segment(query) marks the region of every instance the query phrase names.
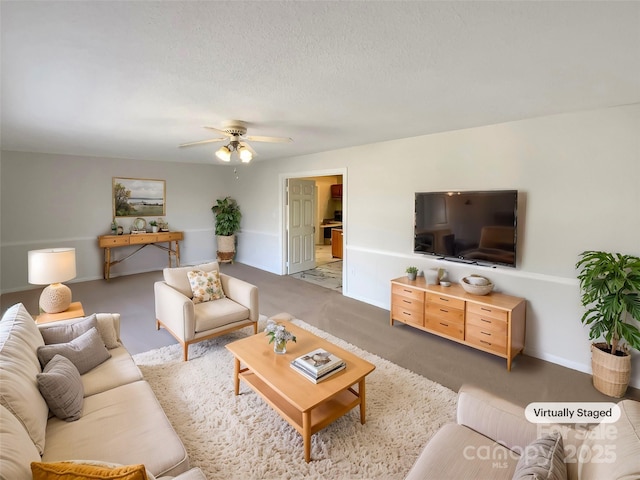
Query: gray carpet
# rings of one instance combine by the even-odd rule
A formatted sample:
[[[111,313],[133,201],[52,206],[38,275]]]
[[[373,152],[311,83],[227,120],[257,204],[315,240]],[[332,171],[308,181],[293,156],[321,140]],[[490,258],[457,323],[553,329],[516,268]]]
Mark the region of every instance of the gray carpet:
[[[260,312],[267,316],[286,311],[310,324],[361,348],[426,377],[455,391],[463,384],[470,383],[478,385],[524,406],[532,401],[609,401],[613,400],[596,391],[591,384],[591,376],[525,355],[516,356],[510,373],[503,359],[403,325],[389,326],[389,311],[343,296],[338,292],[287,276],[281,276],[241,264],[235,263],[220,266],[223,272],[258,285],[260,293]],[[118,312],[122,314],[122,337],[128,349],[134,354],[177,342],[165,331],[155,331],[153,283],[163,277],[159,271],[116,278],[69,284],[73,293],[73,300],[82,302],[85,312]],[[0,297],[2,311],[17,302],[22,302],[31,313],[37,312],[37,304],[41,288],[32,290],[5,294]],[[640,389],[630,389],[626,396],[640,401]]]

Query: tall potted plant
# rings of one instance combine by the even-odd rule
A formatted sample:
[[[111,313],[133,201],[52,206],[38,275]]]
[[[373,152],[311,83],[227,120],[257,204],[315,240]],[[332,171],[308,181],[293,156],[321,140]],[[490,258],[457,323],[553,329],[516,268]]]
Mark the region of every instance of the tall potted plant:
[[[214,215],[216,223],[215,228],[215,233],[217,237],[217,243],[218,249],[217,253],[218,261],[223,262],[232,262],[235,256],[236,244],[235,233],[240,230],[241,213],[240,208],[235,200],[228,196],[217,200],[215,205],[213,205],[211,209]]]
[[[580,254],[580,258],[575,267],[581,270],[578,276],[580,284],[582,305],[588,308],[581,318],[582,323],[590,326],[589,337],[592,340],[604,338],[604,342],[592,343],[592,360],[593,382],[596,389],[612,397],[623,397],[629,382],[631,365],[630,348],[640,350],[640,331],[637,326],[640,319],[640,258],[634,256],[598,251],[585,251]]]

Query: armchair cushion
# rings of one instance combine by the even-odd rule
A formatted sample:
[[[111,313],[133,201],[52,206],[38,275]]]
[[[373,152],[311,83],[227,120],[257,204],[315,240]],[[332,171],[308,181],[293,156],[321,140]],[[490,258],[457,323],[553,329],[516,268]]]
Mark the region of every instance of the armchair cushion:
[[[221,299],[225,297],[221,284],[219,272],[216,270],[209,272],[205,272],[201,270],[193,270],[186,273],[191,286],[193,304],[196,304]]]
[[[194,305],[195,319],[195,333],[203,332],[236,322],[246,320],[249,316],[249,309],[227,298],[212,302],[208,302]]]
[[[219,271],[219,267],[217,262],[209,262],[211,263],[201,264],[196,266],[192,266],[172,268],[167,267],[163,269],[163,275],[166,283],[187,297],[191,299],[193,294],[188,276],[188,272],[198,270],[205,272]]]

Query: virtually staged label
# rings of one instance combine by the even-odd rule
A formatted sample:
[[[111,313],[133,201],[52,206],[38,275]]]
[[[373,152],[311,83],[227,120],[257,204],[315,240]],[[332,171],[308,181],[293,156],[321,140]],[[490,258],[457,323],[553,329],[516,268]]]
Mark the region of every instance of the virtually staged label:
[[[621,413],[619,408],[615,403],[609,402],[535,402],[529,404],[525,410],[525,415],[528,421],[535,423],[615,423],[619,418]]]

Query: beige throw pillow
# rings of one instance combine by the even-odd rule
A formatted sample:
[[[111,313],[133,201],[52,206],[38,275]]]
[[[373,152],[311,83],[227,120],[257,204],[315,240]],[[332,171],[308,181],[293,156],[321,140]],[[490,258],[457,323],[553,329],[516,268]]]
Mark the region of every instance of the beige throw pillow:
[[[194,304],[225,298],[220,279],[218,270],[207,272],[199,270],[194,270],[187,273],[191,288],[193,297],[192,298]]]

